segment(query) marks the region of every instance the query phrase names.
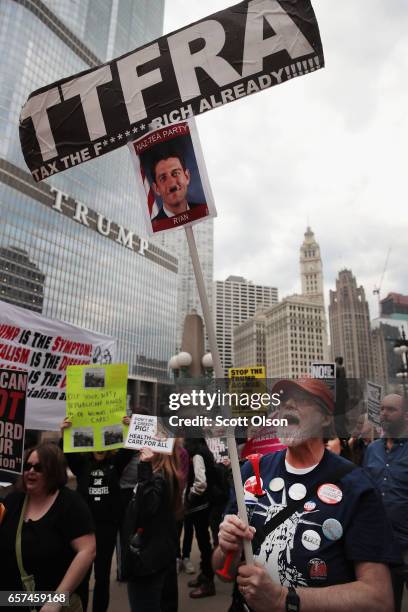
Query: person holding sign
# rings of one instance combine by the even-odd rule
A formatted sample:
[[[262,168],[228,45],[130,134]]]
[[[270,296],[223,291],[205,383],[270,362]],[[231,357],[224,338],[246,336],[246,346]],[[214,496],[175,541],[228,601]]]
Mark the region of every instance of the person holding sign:
[[[93,601],[92,608],[93,612],[106,612],[109,605],[111,563],[122,514],[121,493],[119,483],[122,472],[133,456],[133,452],[125,449],[121,449],[115,454],[110,451],[79,453],[64,453],[69,467],[77,479],[77,489],[90,508],[95,525],[96,547],[96,556],[94,562],[95,583],[93,593]],[[91,571],[90,567],[84,586],[84,607],[86,610],[88,602],[89,582]],[[61,425],[62,432],[72,426],[72,422],[66,417]]]
[[[246,602],[254,612],[298,612],[348,612],[352,609],[369,612],[391,612],[393,608],[390,574],[387,564],[400,561],[394,550],[391,529],[377,491],[362,469],[325,449],[323,438],[331,426],[335,407],[332,392],[323,380],[306,379],[280,380],[272,389],[281,395],[280,417],[288,422],[286,427],[281,426],[280,438],[289,448],[262,457],[260,464],[261,494],[253,492],[253,468],[248,461],[242,469],[246,502],[251,519],[249,528],[234,514],[227,514],[220,527],[219,548],[215,551],[213,561],[215,567],[222,567],[227,553],[235,553],[239,560],[243,538],[251,540],[257,565],[245,564],[239,566],[232,612],[247,611]],[[235,503],[231,502],[228,512],[235,511]]]
[[[182,480],[179,469],[179,455],[176,447],[172,455],[154,453],[150,448],[143,448],[140,452],[140,460],[138,464],[137,482],[132,499],[128,506],[122,531],[123,565],[122,572],[124,579],[128,581],[128,595],[131,612],[161,612],[164,587],[169,573],[176,563],[177,530],[175,521],[181,516],[182,506]]]
[[[83,612],[80,598],[81,584],[95,556],[95,539],[90,511],[78,493],[66,487],[67,480],[66,465],[62,451],[54,443],[44,443],[30,450],[25,460],[21,485],[23,490],[12,493],[4,500],[5,514],[0,527],[0,557],[2,561],[0,576],[0,591],[48,591],[60,593],[68,592],[70,596],[71,611]],[[43,612],[58,612],[65,609],[61,599],[36,607]],[[29,610],[28,606],[19,610]]]

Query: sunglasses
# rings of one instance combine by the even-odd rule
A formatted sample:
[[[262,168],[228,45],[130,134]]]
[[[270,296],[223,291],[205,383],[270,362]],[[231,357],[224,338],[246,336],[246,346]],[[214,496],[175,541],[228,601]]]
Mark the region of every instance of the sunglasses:
[[[32,469],[34,469],[35,472],[40,473],[43,471],[43,468],[41,463],[38,463],[34,464],[30,462],[25,462],[23,465],[23,470],[27,472],[31,470]]]

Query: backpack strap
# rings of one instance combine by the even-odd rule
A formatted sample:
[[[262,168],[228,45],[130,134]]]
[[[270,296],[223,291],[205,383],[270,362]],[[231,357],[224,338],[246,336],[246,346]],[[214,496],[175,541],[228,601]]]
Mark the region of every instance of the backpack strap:
[[[255,535],[252,541],[252,546],[254,551],[258,550],[267,536],[271,533],[288,518],[294,514],[304,503],[304,500],[313,496],[317,493],[318,488],[329,481],[335,484],[341,480],[346,475],[355,469],[357,466],[350,462],[339,465],[328,477],[326,476],[323,481],[321,478],[310,485],[306,493],[305,497],[300,500],[291,500],[283,510],[282,510],[270,520],[267,524],[262,527],[258,527]]]

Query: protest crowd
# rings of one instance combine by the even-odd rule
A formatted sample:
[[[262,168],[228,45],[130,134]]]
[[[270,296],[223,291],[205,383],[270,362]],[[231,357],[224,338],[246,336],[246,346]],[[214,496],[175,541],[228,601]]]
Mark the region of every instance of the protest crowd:
[[[336,408],[332,392],[322,380],[307,378],[277,382],[282,394],[279,412],[290,423],[281,437],[270,440],[270,452],[254,453],[254,440],[239,440],[241,471],[248,522],[239,519],[228,454],[214,456],[204,436],[175,440],[171,454],[157,453],[149,448],[94,452],[63,452],[63,441],[36,444],[27,437],[22,477],[2,494],[0,537],[1,574],[0,591],[24,591],[70,593],[69,611],[108,611],[112,557],[117,554],[118,580],[127,583],[129,609],[133,612],[178,612],[178,576],[183,572],[190,575],[191,611],[196,599],[216,596],[218,571],[231,577],[231,604],[228,612],[333,611],[400,611],[408,574],[408,412],[406,398],[396,394],[385,395],[380,404],[381,432],[374,437],[374,428],[363,412],[350,439],[338,439],[332,423]],[[24,608],[49,612],[66,609],[56,600]],[[246,562],[243,553],[243,540],[251,542],[256,564]],[[200,554],[200,567],[195,568],[191,560],[192,541],[195,536]],[[76,490],[67,486],[67,467],[76,478]],[[91,570],[95,577],[92,600],[88,602]],[[62,433],[72,426],[68,417],[61,424]],[[123,425],[129,425],[130,417],[123,417]]]

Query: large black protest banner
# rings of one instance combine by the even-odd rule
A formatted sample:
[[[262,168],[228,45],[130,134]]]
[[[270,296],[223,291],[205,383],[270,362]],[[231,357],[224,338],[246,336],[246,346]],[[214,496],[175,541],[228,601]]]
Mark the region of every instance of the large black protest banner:
[[[247,0],[216,13],[101,66],[87,70],[37,90],[30,95],[21,112],[20,121],[20,139],[25,160],[35,180],[39,181],[52,175],[109,152],[146,133],[150,124],[156,129],[191,117],[323,67],[324,59],[318,26],[310,0]]]
[[[28,376],[27,372],[4,368],[0,368],[0,469],[18,474],[22,473],[24,442],[25,408],[25,404]]]

